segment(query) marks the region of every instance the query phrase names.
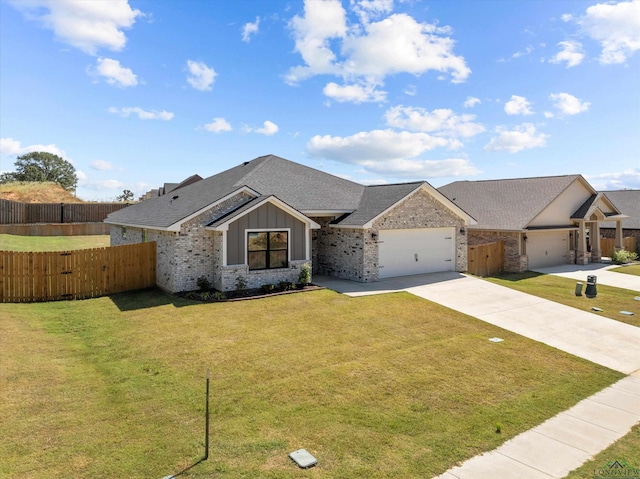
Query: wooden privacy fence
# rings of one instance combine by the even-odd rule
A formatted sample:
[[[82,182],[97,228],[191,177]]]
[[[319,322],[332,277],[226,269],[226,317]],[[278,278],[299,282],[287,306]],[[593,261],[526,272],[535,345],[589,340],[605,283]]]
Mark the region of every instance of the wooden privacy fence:
[[[156,242],[134,244],[103,248],[58,252],[24,252],[0,251],[0,302],[10,303],[33,302],[90,298],[154,286],[156,278]]]
[[[127,203],[24,203],[0,199],[0,224],[21,224],[44,223],[81,223],[102,222],[108,214],[126,207]]]
[[[504,241],[502,241],[478,245],[468,246],[468,273],[479,276],[488,276],[502,272],[504,268]]]
[[[615,239],[611,238],[600,238],[600,246],[602,251],[601,256],[611,257],[615,249]],[[623,239],[623,245],[624,249],[630,252],[636,252],[637,244],[635,237],[627,237]]]

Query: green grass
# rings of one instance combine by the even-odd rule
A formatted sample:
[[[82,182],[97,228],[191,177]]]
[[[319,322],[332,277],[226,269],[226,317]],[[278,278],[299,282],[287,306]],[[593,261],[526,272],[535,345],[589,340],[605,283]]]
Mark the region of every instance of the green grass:
[[[576,281],[572,279],[532,272],[508,273],[500,276],[483,278],[491,282],[550,300],[605,317],[613,319],[636,326],[640,326],[640,301],[633,300],[639,293],[630,290],[597,284],[597,297],[588,299],[585,295],[586,282],[583,286],[582,296],[575,296]],[[634,312],[633,316],[622,315],[619,311],[627,311]],[[602,312],[592,311],[592,307],[601,308]]]
[[[618,380],[623,375],[405,293],[351,298],[324,290],[240,302],[198,304],[149,290],[83,301],[30,304],[0,304],[0,348],[3,357],[0,372],[0,477],[43,478],[91,478],[100,477],[159,478],[179,471],[203,455],[204,370],[211,368],[211,457],[184,476],[195,478],[362,478],[433,477],[464,460],[495,447]],[[286,455],[302,447],[318,458],[318,466],[302,473]],[[502,344],[487,341],[494,335],[506,339]]]
[[[618,461],[623,462],[635,471],[640,470],[640,425],[636,424],[629,433],[606,449],[598,454],[591,460],[569,474],[566,479],[579,479],[601,477],[638,477],[638,473],[631,474],[623,476],[623,472],[628,472],[624,470],[611,471],[607,466],[608,463]],[[619,475],[613,476],[612,472],[618,472]],[[599,472],[604,469],[604,473]]]
[[[109,235],[73,236],[24,236],[4,234],[0,234],[0,251],[32,251],[36,252],[51,251],[62,251],[97,248],[110,246],[110,239]]]
[[[640,276],[640,264],[630,264],[632,265],[627,265],[616,268],[611,269],[610,271],[614,271],[616,272]]]

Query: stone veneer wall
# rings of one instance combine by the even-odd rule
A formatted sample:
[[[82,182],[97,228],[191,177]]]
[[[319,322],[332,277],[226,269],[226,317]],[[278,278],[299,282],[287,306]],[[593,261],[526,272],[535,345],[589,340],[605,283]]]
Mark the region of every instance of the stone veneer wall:
[[[215,232],[204,229],[206,225],[216,218],[230,211],[251,198],[248,194],[242,193],[231,198],[184,223],[179,232],[170,232],[147,229],[147,241],[157,241],[157,277],[156,281],[158,286],[170,292],[190,291],[198,288],[197,283],[198,278],[204,277],[215,285],[215,265],[220,263],[213,263],[222,253],[216,250]],[[144,233],[142,229],[136,228],[112,226],[111,231],[111,245],[138,243],[144,241]],[[126,233],[123,237],[123,229]]]
[[[370,232],[366,241],[365,238],[365,230],[330,227],[329,224],[334,218],[312,218],[322,227],[318,230],[314,230],[312,234],[312,257],[315,273],[362,282],[371,281],[365,277],[365,272],[363,267],[365,246],[366,242],[373,243]]]
[[[224,267],[220,267],[215,280],[214,287],[221,291],[233,291],[238,289],[239,279],[245,282],[246,289],[260,288],[262,285],[272,284],[276,286],[281,282],[298,283],[299,276],[303,265],[311,266],[307,260],[299,260],[297,261],[290,261],[288,268],[269,269],[249,271],[248,265],[232,265]]]
[[[439,227],[454,227],[456,239],[456,271],[467,271],[467,236],[459,233],[460,228],[464,228],[464,221],[426,192],[421,190],[374,222],[371,229],[334,228],[328,224],[336,218],[317,217],[312,219],[322,226],[313,232],[312,254],[314,273],[363,282],[379,281],[378,254],[379,250],[376,238],[380,229],[405,229]]]
[[[521,255],[519,246],[520,240],[520,233],[516,232],[491,231],[485,230],[477,230],[473,228],[467,228],[468,240],[468,244],[472,246],[504,240],[504,272],[525,272],[528,268],[528,259],[526,255]]]

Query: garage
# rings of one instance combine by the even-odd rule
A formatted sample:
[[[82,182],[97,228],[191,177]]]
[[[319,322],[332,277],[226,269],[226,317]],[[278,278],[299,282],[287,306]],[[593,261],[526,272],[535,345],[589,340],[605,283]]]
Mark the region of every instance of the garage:
[[[437,228],[380,230],[378,243],[379,247],[379,278],[384,278],[455,270],[455,228],[451,227]]]
[[[569,232],[565,231],[546,231],[548,232],[527,233],[526,251],[528,258],[528,266],[530,270],[568,263],[569,246],[568,241]]]

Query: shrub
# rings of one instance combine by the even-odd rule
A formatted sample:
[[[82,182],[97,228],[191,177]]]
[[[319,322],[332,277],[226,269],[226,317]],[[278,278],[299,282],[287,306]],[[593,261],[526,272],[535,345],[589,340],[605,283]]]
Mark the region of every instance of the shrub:
[[[271,284],[265,284],[261,286],[261,289],[263,293],[268,294],[273,292],[275,288],[275,285]]]
[[[206,277],[202,276],[197,279],[197,283],[196,283],[200,290],[200,291],[204,292],[210,290],[212,285],[211,284],[211,283]]]
[[[311,283],[311,272],[309,266],[306,264],[301,267],[300,273],[298,278],[298,282],[304,285]]]
[[[236,279],[236,290],[239,291],[244,291],[247,287],[247,283],[244,277],[242,276],[238,276]]]
[[[612,262],[615,264],[623,264],[632,262],[638,259],[638,254],[622,249],[614,251],[612,255]]]
[[[226,295],[222,292],[219,291],[215,292],[214,297],[216,301],[222,301],[226,299]]]
[[[278,284],[278,288],[283,291],[288,291],[294,289],[295,289],[295,284],[291,282],[283,281],[282,281]]]

